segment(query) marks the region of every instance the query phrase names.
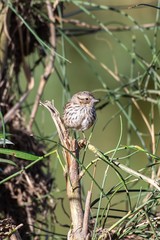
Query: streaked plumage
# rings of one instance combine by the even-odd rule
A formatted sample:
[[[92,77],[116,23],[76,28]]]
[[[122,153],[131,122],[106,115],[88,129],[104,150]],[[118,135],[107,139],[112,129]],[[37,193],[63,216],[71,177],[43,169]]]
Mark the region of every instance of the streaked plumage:
[[[86,91],[82,91],[84,92],[79,92],[74,95],[73,96],[70,101],[66,104],[64,109],[63,120],[66,127],[72,128],[79,131],[84,131],[90,128],[94,123],[96,119],[96,116],[95,103],[99,101],[100,100],[95,99],[93,95],[90,92]]]

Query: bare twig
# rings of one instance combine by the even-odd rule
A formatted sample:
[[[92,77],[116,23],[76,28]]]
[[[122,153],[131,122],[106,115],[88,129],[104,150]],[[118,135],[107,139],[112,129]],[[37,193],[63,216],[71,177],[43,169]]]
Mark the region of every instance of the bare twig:
[[[89,24],[86,22],[75,19],[68,19],[62,18],[58,16],[56,16],[56,21],[57,19],[60,23],[61,22],[74,25],[80,29],[78,30],[82,30],[80,28],[83,28],[84,34],[85,34],[90,31],[90,33],[94,33],[98,31],[102,31],[104,29],[101,26],[92,24]],[[160,27],[160,24],[158,23],[148,23],[146,24],[142,24],[138,26],[114,26],[110,24],[107,25],[106,27],[107,27],[109,31],[114,32],[124,31],[139,30],[141,28],[145,29],[149,29],[157,27]],[[69,35],[70,31],[74,31],[73,27],[70,29],[67,28],[66,31]],[[72,32],[71,33],[72,35]]]
[[[108,163],[108,164],[114,166],[112,165],[116,166],[122,170],[128,173],[133,176],[137,177],[137,178],[142,180],[153,186],[159,191],[160,191],[160,186],[158,182],[159,181],[157,181],[146,176],[126,166],[117,161],[112,161],[112,162],[108,160],[106,156],[96,148],[93,145],[89,144],[88,147],[89,150],[91,151],[101,159],[102,159]]]
[[[55,50],[56,46],[56,41],[55,24],[55,20],[54,13],[52,9],[51,2],[48,0],[46,0],[46,5],[48,13],[48,16],[50,21],[49,25],[50,33],[50,41],[51,49],[50,54],[46,63],[46,66],[43,75],[41,76],[39,85],[36,96],[34,104],[32,110],[29,123],[28,126],[28,130],[31,131],[32,127],[36,114],[38,108],[39,102],[43,93],[44,89],[48,79],[53,71],[54,71]],[[56,0],[57,4],[59,3]]]
[[[83,225],[83,232],[85,236],[87,236],[89,224],[89,223],[90,207],[92,194],[93,190],[93,185],[94,183],[92,179],[90,190],[88,192],[85,204],[84,216]],[[93,173],[93,177],[95,180],[96,168],[97,162],[95,162],[94,167]],[[80,179],[82,176],[81,174],[80,176],[81,172],[79,175]]]
[[[17,225],[19,226],[15,226],[15,225],[11,218],[5,218],[7,219],[0,220],[0,239],[3,239],[7,237],[10,240],[22,240],[18,231],[18,229],[19,229],[24,225],[22,224]]]
[[[22,239],[18,231],[18,229],[22,227],[23,225],[24,224],[19,224],[16,228],[15,226],[13,233],[10,235],[9,240],[22,240]]]
[[[9,19],[10,19],[11,13],[10,9],[6,6],[4,7],[2,3],[0,3],[0,35],[0,80],[1,78],[4,70],[6,66],[7,60],[8,46],[8,42],[10,38],[8,33]]]
[[[85,204],[84,218],[83,223],[83,232],[84,236],[87,236],[88,232],[89,222],[90,206],[92,194],[92,191],[88,191],[88,192]]]
[[[22,60],[24,73],[26,77],[27,82],[27,86],[25,91],[21,97],[20,98],[18,102],[5,114],[4,119],[4,123],[6,123],[12,120],[16,114],[18,109],[19,109],[28,96],[30,92],[33,88],[34,84],[34,79],[31,73],[31,72],[30,68],[25,59],[24,54],[24,44],[23,46],[24,41],[22,31],[21,27],[20,29],[21,22],[18,22],[18,24],[19,28],[18,28],[20,43],[21,54]],[[0,123],[0,128],[2,124],[3,123]],[[19,20],[20,19],[16,20],[19,21]],[[10,12],[9,13],[10,15]]]
[[[25,100],[30,92],[30,90],[26,90],[24,94],[23,94],[18,102],[6,113],[3,120],[4,120],[4,123],[6,123],[11,120],[12,120],[15,115],[17,110],[18,110]],[[2,127],[2,123],[0,123],[0,127]]]

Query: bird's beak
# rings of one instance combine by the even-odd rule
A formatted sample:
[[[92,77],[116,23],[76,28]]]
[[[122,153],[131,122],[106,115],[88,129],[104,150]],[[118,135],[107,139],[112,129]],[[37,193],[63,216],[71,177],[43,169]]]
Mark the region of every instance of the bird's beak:
[[[100,101],[99,99],[93,99],[93,102],[96,103]]]

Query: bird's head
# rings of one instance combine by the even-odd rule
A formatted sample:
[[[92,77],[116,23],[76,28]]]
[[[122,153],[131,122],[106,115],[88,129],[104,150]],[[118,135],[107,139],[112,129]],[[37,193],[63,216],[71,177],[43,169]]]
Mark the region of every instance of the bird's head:
[[[72,99],[71,97],[71,102],[84,106],[84,105],[87,106],[92,106],[96,103],[100,101],[99,100],[94,98],[94,97],[90,92],[86,91],[81,91],[83,92],[79,92],[73,95]]]

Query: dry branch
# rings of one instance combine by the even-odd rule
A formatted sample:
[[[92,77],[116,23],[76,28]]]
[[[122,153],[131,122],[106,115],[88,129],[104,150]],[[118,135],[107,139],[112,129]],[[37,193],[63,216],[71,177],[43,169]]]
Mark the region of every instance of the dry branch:
[[[49,25],[50,35],[49,42],[50,40],[51,50],[50,54],[48,57],[48,61],[46,61],[46,64],[44,72],[41,76],[40,81],[35,100],[32,110],[30,118],[30,121],[28,126],[28,130],[31,131],[34,120],[38,109],[39,102],[43,93],[44,89],[49,78],[51,74],[54,70],[55,51],[56,45],[56,38],[55,23],[55,19],[53,11],[55,7],[55,4],[52,9],[51,1],[46,0],[46,6],[48,13],[48,17],[50,21]],[[58,2],[57,3],[58,5]]]
[[[68,25],[64,31],[65,31],[67,35],[73,35],[74,31],[75,33],[78,27],[79,32],[77,32],[77,35],[92,34],[104,30],[102,26],[91,24],[87,24],[89,23],[80,20],[69,18],[70,19],[63,18],[59,16],[56,16],[56,20],[61,23],[64,22],[62,23],[73,25],[73,26],[69,28]],[[148,30],[152,29],[156,27],[160,27],[160,23],[154,23],[154,22],[152,23],[142,24],[138,26],[137,25],[129,26],[114,26],[113,24],[109,24],[105,26],[109,31],[114,32],[131,31],[135,30],[144,29]],[[75,28],[72,27],[75,26]]]
[[[19,226],[15,226],[15,225],[12,220],[13,219],[7,218],[6,219],[0,220],[0,239],[4,239],[8,238],[10,240],[22,240],[18,231],[18,229],[22,227],[24,225],[22,224],[17,225]]]
[[[66,164],[66,175],[65,173],[66,181],[66,188],[68,200],[69,200],[71,216],[72,224],[72,228],[69,232],[68,235],[68,239],[71,240],[82,240],[87,238],[88,232],[88,226],[86,226],[86,222],[88,225],[88,221],[87,219],[89,214],[85,213],[85,219],[84,218],[83,213],[81,195],[81,187],[79,175],[79,166],[77,160],[79,157],[79,147],[76,139],[73,139],[69,134],[64,125],[59,113],[52,103],[49,101],[44,102],[46,103],[39,103],[48,109],[54,122],[57,129],[58,135],[60,140],[63,147],[63,154]]]
[[[89,143],[88,148],[91,151],[97,156],[101,159],[102,159],[112,166],[115,166],[127,173],[128,173],[133,176],[138,177],[136,178],[140,179],[154,187],[159,191],[160,191],[160,185],[156,179],[153,179],[146,176],[137,171],[134,170],[115,160],[111,162],[111,161],[108,160],[107,156],[106,156],[101,152],[94,146],[90,144]],[[83,173],[79,174],[82,175],[82,174]]]

